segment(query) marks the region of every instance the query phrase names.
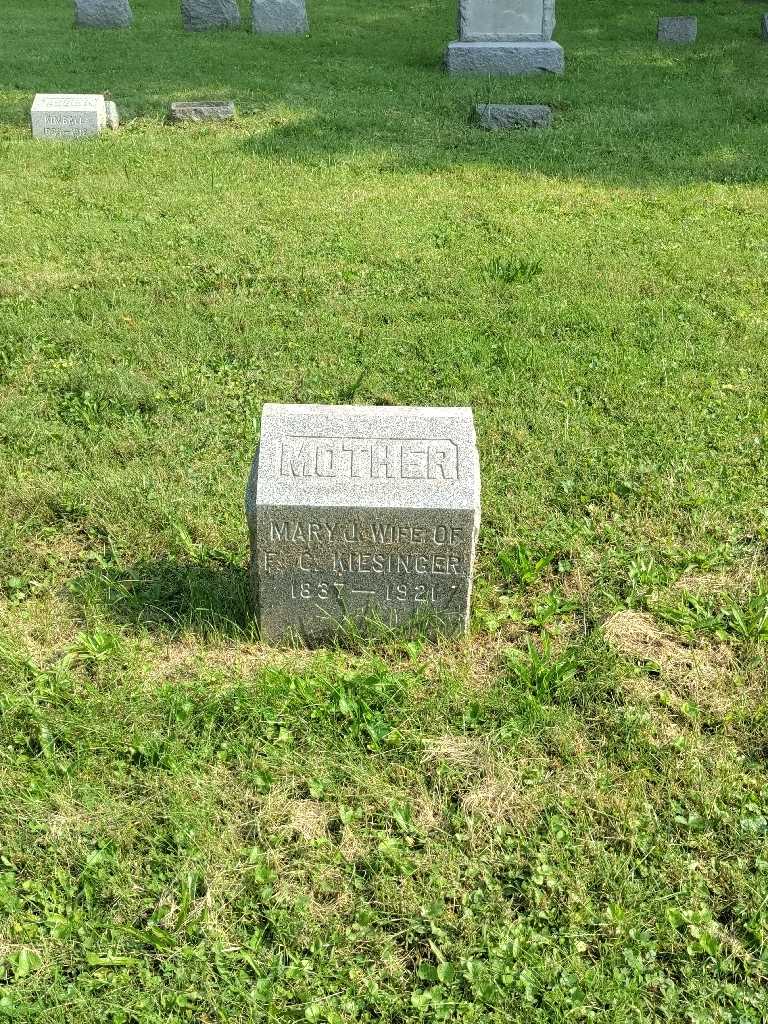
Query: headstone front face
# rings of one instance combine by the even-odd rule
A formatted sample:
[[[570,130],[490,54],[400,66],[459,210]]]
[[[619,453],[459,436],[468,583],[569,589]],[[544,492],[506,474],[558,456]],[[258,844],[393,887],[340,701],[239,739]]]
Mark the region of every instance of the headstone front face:
[[[97,135],[107,124],[107,110],[104,96],[92,94],[37,94],[32,105],[31,116],[33,138],[41,139],[70,139]]]
[[[240,12],[236,0],[182,0],[181,8],[184,28],[190,31],[200,31],[218,29],[237,28],[240,24]]]
[[[696,16],[675,16],[658,18],[657,29],[657,40],[661,42],[680,44],[692,43],[696,41],[698,24]]]
[[[564,69],[563,49],[551,39],[555,23],[555,0],[459,0],[459,40],[449,44],[445,57],[445,68],[452,74],[464,73],[518,75],[549,71],[561,74]]]
[[[305,0],[252,0],[252,32],[263,34],[306,34],[309,30],[309,25]]]
[[[420,619],[428,631],[456,632],[466,629],[480,513],[480,478],[473,417],[470,408],[373,407],[265,404],[259,449],[245,495],[251,542],[252,588],[263,639],[275,641],[293,636],[312,642],[333,638],[346,621],[362,626],[373,618],[395,627]]]
[[[133,18],[129,0],[75,0],[75,23],[78,28],[127,28],[131,26]]]
[[[170,121],[176,123],[186,122],[199,123],[207,121],[222,121],[229,120],[235,117],[235,105],[233,101],[215,100],[201,100],[199,101],[178,101],[170,103],[169,116]]]
[[[460,39],[464,41],[539,41],[551,39],[555,21],[554,0],[459,0],[459,25]]]

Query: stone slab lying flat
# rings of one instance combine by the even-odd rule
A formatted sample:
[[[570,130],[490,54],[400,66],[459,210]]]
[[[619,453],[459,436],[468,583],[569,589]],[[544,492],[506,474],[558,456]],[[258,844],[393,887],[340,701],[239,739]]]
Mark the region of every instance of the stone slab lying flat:
[[[176,123],[186,122],[199,123],[209,121],[219,122],[235,118],[235,105],[233,101],[223,101],[201,100],[199,101],[179,101],[171,103],[169,110],[169,121]]]
[[[77,28],[127,28],[132,25],[133,17],[129,0],[75,0],[75,23]]]
[[[99,94],[36,94],[31,110],[32,135],[38,139],[71,139],[98,135],[107,126],[108,120],[106,102],[104,96]]]
[[[551,39],[555,23],[555,0],[508,0],[504,2],[497,0],[459,0],[459,32],[461,41],[547,41]]]
[[[477,104],[473,109],[473,119],[479,126],[488,130],[520,129],[538,127],[547,127],[551,124],[552,116],[551,107],[544,105]]]
[[[565,65],[564,52],[561,46],[553,41],[519,42],[471,42],[457,41],[449,44],[445,56],[445,67],[449,74],[523,75],[541,73],[563,74]]]
[[[686,44],[695,42],[697,37],[698,23],[696,16],[659,17],[657,27],[657,41],[676,44]]]
[[[467,624],[476,543],[480,518],[480,476],[472,410],[465,408],[376,407],[266,404],[262,412],[260,443],[245,496],[251,543],[251,580],[262,638],[275,641],[296,637],[313,643],[333,638],[349,620],[362,629],[372,617],[394,627],[421,619],[427,632],[464,630]]]
[[[199,31],[236,28],[240,25],[241,20],[240,11],[236,0],[182,0],[181,6],[183,26],[187,31]]]
[[[252,0],[251,12],[252,32],[262,34],[306,34],[309,30],[309,24],[305,0]]]

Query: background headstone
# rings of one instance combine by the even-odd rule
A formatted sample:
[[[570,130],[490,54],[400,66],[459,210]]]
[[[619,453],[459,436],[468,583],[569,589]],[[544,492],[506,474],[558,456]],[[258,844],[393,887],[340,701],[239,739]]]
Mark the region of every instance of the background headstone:
[[[216,29],[237,28],[241,20],[239,7],[236,0],[182,0],[181,8],[184,28],[190,31],[200,31]]]
[[[108,122],[106,102],[103,95],[89,94],[36,94],[31,110],[32,135],[38,139],[70,139],[98,135]]]
[[[129,0],[75,0],[75,23],[78,28],[127,28],[131,26],[133,18]]]
[[[309,25],[305,0],[252,0],[252,29],[254,33],[267,34],[306,34],[309,30]]]
[[[461,631],[466,628],[480,515],[479,465],[472,410],[464,408],[413,408],[267,404],[262,413],[260,444],[245,496],[250,535],[253,594],[263,638],[274,641],[294,635],[314,642],[332,637],[345,619],[363,623],[371,616],[395,626],[420,618],[429,630]]]
[[[657,25],[657,40],[661,42],[677,44],[695,43],[697,36],[698,23],[696,16],[672,16],[659,18]]]
[[[488,130],[513,129],[539,127],[547,127],[551,124],[552,114],[551,107],[544,105],[477,104],[473,110],[473,120],[480,126]]]
[[[233,101],[199,100],[201,101],[179,101],[171,103],[169,111],[169,120],[175,123],[186,122],[197,123],[207,121],[222,121],[234,118],[235,114],[235,105]]]
[[[763,40],[768,42],[768,14],[764,14],[761,19],[761,35]]]
[[[555,23],[555,0],[459,0],[459,40],[449,44],[445,56],[445,66],[449,73],[456,74],[463,73],[517,75],[544,72],[562,73],[564,69],[564,56],[562,48],[551,39]]]

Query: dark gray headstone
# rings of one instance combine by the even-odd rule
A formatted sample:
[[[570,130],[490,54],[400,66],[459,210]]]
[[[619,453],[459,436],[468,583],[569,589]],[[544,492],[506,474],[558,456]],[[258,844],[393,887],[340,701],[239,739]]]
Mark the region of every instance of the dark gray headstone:
[[[236,0],[182,0],[181,6],[184,29],[191,31],[201,31],[218,29],[237,28],[241,21],[239,8]]]
[[[131,26],[133,18],[129,0],[75,0],[75,23],[77,28],[127,28]]]
[[[189,122],[198,123],[208,121],[225,121],[235,117],[235,106],[233,101],[199,100],[201,101],[179,101],[171,103],[169,111],[169,120],[176,123],[183,122]]]
[[[551,107],[544,105],[477,104],[473,110],[473,119],[479,126],[489,130],[515,129],[539,127],[547,127],[551,124],[552,116]]]
[[[305,0],[252,0],[251,14],[252,18],[252,32],[260,34],[306,34],[309,30],[309,25]]]
[[[698,23],[696,16],[659,17],[657,25],[657,41],[675,44],[687,44],[695,42],[697,37]]]

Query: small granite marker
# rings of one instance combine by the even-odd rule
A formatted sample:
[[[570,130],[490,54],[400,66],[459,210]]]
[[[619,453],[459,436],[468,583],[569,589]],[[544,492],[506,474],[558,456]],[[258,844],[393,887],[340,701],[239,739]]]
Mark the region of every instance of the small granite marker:
[[[215,100],[200,100],[198,101],[179,101],[171,103],[169,111],[169,120],[174,123],[190,122],[197,123],[208,121],[223,121],[232,119],[235,115],[235,106],[233,101]]]
[[[551,124],[552,116],[551,107],[544,105],[477,104],[473,109],[473,119],[479,126],[488,130],[513,129],[540,127],[547,127]]]
[[[696,16],[673,16],[659,18],[657,25],[657,41],[676,44],[686,44],[695,42],[697,37],[698,23]]]
[[[117,120],[117,108],[111,103],[113,109],[109,110],[104,96],[99,94],[36,94],[31,110],[32,136],[38,139],[71,139],[98,135],[113,119]]]
[[[133,18],[129,0],[75,0],[75,23],[77,28],[127,28],[131,26]]]
[[[239,8],[236,0],[182,0],[181,7],[183,24],[185,29],[191,31],[202,31],[206,30],[235,28],[239,27],[241,21]]]
[[[450,74],[471,73],[478,74],[519,75],[543,72],[563,73],[564,57],[562,47],[551,39],[555,24],[555,0],[459,0],[459,40],[449,44],[445,56],[445,67]]]
[[[480,518],[480,477],[473,416],[469,408],[376,407],[266,404],[262,411],[261,438],[246,492],[246,506],[251,542],[251,579],[262,637],[270,642],[294,636],[312,642],[332,639],[346,620],[362,626],[370,617],[396,627],[420,619],[429,630],[462,631],[467,627],[475,550]]]
[[[252,0],[251,14],[252,18],[252,32],[262,34],[306,34],[309,30],[309,25],[305,0]]]

